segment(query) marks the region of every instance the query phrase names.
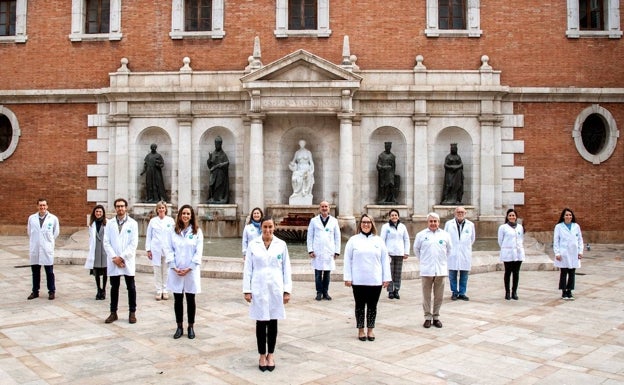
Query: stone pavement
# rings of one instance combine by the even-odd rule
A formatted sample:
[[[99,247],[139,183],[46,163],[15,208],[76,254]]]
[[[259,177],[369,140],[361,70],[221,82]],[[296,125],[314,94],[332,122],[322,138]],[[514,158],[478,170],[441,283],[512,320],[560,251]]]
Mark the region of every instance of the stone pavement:
[[[257,368],[254,321],[249,319],[239,279],[203,278],[196,323],[197,339],[172,339],[175,326],[172,300],[156,302],[152,297],[152,274],[137,273],[138,303],[138,324],[127,323],[127,304],[122,283],[119,314],[121,320],[108,325],[103,322],[108,314],[108,301],[96,301],[93,279],[80,264],[56,265],[57,295],[53,302],[45,296],[27,302],[31,286],[26,237],[0,236],[0,260],[5,267],[0,276],[0,384],[335,384],[624,384],[624,321],[623,245],[592,245],[577,276],[576,301],[563,301],[557,288],[558,272],[551,270],[522,270],[520,278],[519,301],[503,300],[502,272],[494,271],[471,275],[468,288],[469,301],[450,301],[447,293],[441,312],[442,329],[422,329],[420,279],[404,280],[400,300],[380,299],[375,342],[358,341],[353,316],[352,294],[341,282],[333,281],[330,287],[334,301],[315,301],[313,283],[303,280],[294,282],[292,302],[287,306],[287,319],[279,323],[275,371],[262,373]]]

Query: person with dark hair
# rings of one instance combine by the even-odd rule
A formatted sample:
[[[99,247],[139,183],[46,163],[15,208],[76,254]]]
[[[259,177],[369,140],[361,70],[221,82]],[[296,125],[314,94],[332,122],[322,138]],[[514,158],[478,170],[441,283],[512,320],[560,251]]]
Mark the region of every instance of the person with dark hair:
[[[399,213],[397,209],[391,209],[389,213],[389,221],[382,226],[380,236],[384,241],[389,254],[391,258],[391,268],[392,282],[387,286],[388,298],[393,299],[400,299],[399,291],[401,286],[401,278],[403,262],[408,258],[410,250],[410,241],[408,231],[405,225],[400,222]]]
[[[263,216],[263,212],[261,208],[255,207],[250,212],[248,221],[246,225],[243,230],[242,239],[242,249],[243,259],[245,258],[246,252],[248,245],[252,240],[261,235],[260,222]]]
[[[286,243],[273,235],[275,228],[275,221],[270,217],[266,217],[261,220],[262,235],[254,239],[248,244],[244,266],[243,281],[243,287],[244,299],[250,304],[249,311],[250,318],[256,320],[256,333],[257,347],[259,355],[259,371],[273,371],[275,367],[274,354],[278,330],[278,320],[285,319],[285,305],[289,302],[292,289],[292,283],[290,259]]]
[[[93,209],[90,217],[89,226],[89,248],[88,253],[84,267],[90,270],[90,274],[94,275],[97,289],[96,300],[104,300],[106,297],[107,271],[107,258],[103,243],[106,223],[107,221],[105,213],[105,209],[103,205],[96,205]]]
[[[174,294],[174,308],[177,328],[173,336],[174,339],[179,339],[183,334],[184,297],[186,298],[188,324],[187,335],[190,340],[195,338],[194,328],[196,309],[195,295],[201,293],[201,270],[203,250],[203,234],[198,225],[197,219],[193,209],[190,205],[183,205],[178,211],[174,234],[170,233],[171,241],[171,252],[167,252],[166,262],[169,268],[167,286]]]
[[[138,223],[127,214],[128,206],[128,202],[124,198],[119,198],[114,201],[116,213],[114,221],[110,220],[105,228],[104,240],[103,244],[107,255],[107,271],[110,278],[111,289],[110,290],[110,314],[104,323],[111,323],[119,319],[117,313],[121,276],[125,277],[124,278],[128,294],[129,315],[128,319],[130,324],[137,323],[136,312],[137,305],[136,298],[135,271],[136,271],[136,253],[139,238]]]
[[[27,299],[31,300],[38,297],[39,293],[41,276],[41,267],[43,264],[45,270],[49,300],[55,299],[55,277],[53,269],[54,261],[54,253],[55,241],[60,232],[60,225],[57,217],[49,212],[46,198],[39,198],[37,202],[38,208],[38,212],[29,216],[27,224],[27,232],[29,239],[29,259],[31,267],[32,277],[32,291]]]
[[[558,223],[554,228],[553,249],[555,256],[554,266],[560,269],[559,289],[562,291],[562,299],[567,300],[575,300],[572,291],[575,287],[575,270],[581,266],[581,262],[584,244],[580,227],[576,222],[575,216],[571,209],[565,207],[561,213]]]
[[[517,222],[518,215],[514,208],[510,208],[506,214],[505,223],[498,228],[498,243],[500,247],[500,261],[504,263],[504,271],[505,300],[513,299],[518,300],[517,290],[519,279],[519,273],[522,262],[525,258],[525,253],[523,244],[524,234],[523,226]],[[513,282],[510,291],[510,279],[513,275]]]
[[[430,212],[427,216],[427,221],[428,227],[417,234],[414,243],[414,253],[416,258],[419,259],[421,282],[423,298],[423,310],[425,319],[423,327],[429,329],[432,325],[441,329],[443,325],[439,319],[440,310],[443,302],[444,286],[445,279],[448,274],[448,257],[452,249],[452,241],[450,235],[445,231],[439,228],[440,222],[440,218],[438,214],[434,212]],[[433,293],[433,302],[431,301]]]
[[[171,233],[174,229],[175,225],[173,218],[167,215],[167,206],[165,201],[159,201],[155,208],[156,216],[150,219],[147,227],[145,239],[145,248],[148,258],[152,263],[153,267],[155,290],[155,299],[158,301],[162,299],[165,300],[169,299],[169,295],[167,285],[167,278],[168,270],[166,264],[166,253],[169,248],[170,250]]]
[[[373,219],[364,213],[360,218],[359,232],[348,239],[345,247],[343,273],[345,286],[352,288],[355,305],[355,318],[358,331],[358,340],[363,341],[375,341],[374,329],[377,313],[377,306],[382,288],[387,288],[392,280],[390,268],[390,259],[383,239],[378,235]],[[364,330],[365,320],[367,329],[366,334]]]

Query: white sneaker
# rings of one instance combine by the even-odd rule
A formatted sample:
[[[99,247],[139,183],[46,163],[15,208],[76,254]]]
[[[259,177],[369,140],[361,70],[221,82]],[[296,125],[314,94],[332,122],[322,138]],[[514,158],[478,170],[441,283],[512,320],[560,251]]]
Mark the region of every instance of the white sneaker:
[[[155,295],[155,299],[158,301],[160,301],[162,297],[162,293],[158,293]]]
[[[163,292],[165,293],[162,293],[162,299],[164,300],[168,300],[169,298],[169,294],[167,292]]]

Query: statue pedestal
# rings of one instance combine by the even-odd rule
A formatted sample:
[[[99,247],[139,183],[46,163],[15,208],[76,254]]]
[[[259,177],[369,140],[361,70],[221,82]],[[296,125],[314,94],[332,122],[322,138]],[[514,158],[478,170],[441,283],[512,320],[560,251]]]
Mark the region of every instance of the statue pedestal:
[[[150,219],[157,215],[155,209],[156,211],[156,203],[136,203],[130,207],[129,216],[136,220],[138,224],[139,228],[139,233],[142,237],[146,234],[147,226],[149,223]],[[172,204],[167,204],[167,215],[172,217]],[[113,209],[113,215],[115,213]]]
[[[432,210],[440,216],[441,222],[443,222],[454,217],[454,212],[457,207],[464,207],[466,211],[466,218],[472,221],[477,220],[477,212],[475,206],[465,205],[434,205]]]
[[[205,239],[229,237],[236,237],[240,235],[238,229],[237,206],[236,204],[199,204],[196,210],[197,219],[204,234]]]
[[[388,214],[391,209],[397,210],[402,221],[406,221],[410,218],[408,208],[408,206],[404,205],[366,205],[366,213],[377,221],[383,222],[388,220],[389,218]]]
[[[303,196],[297,195],[291,195],[289,198],[289,205],[294,206],[308,206],[312,205],[313,196],[314,195],[311,194]]]

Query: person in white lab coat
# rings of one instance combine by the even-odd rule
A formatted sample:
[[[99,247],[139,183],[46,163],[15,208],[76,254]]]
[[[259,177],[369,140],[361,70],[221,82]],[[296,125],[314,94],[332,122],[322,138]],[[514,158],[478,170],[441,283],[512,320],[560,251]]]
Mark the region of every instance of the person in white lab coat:
[[[190,340],[195,338],[194,326],[196,310],[196,303],[195,296],[201,292],[201,270],[203,250],[203,234],[198,224],[193,208],[189,205],[183,205],[178,212],[174,232],[171,236],[171,252],[167,253],[167,264],[169,268],[167,285],[174,295],[174,308],[177,326],[173,338],[178,340],[183,334],[184,297],[186,296],[188,325],[187,335]]]
[[[146,232],[145,245],[147,256],[151,261],[153,266],[155,289],[155,299],[158,301],[162,299],[166,301],[169,297],[167,286],[167,281],[166,250],[170,249],[170,244],[171,238],[170,233],[174,231],[175,221],[171,217],[167,215],[167,206],[165,201],[159,201],[156,205],[155,211],[157,216],[153,217],[148,224]]]
[[[359,232],[348,239],[345,249],[343,272],[345,286],[352,288],[355,304],[355,318],[358,331],[358,340],[363,341],[375,341],[374,329],[376,320],[378,301],[383,287],[387,288],[392,280],[390,268],[390,258],[383,239],[377,233],[373,218],[364,213],[360,218]],[[367,329],[366,335],[364,331],[365,320]]]
[[[60,232],[60,227],[58,218],[49,212],[46,198],[41,198],[37,200],[38,212],[29,216],[27,226],[27,231],[29,238],[29,261],[31,266],[32,278],[32,290],[27,299],[31,300],[38,297],[39,293],[41,276],[41,267],[43,264],[45,270],[49,300],[54,300],[56,291],[54,270],[53,272],[55,241]]]
[[[96,300],[104,300],[106,297],[107,271],[107,257],[103,244],[105,228],[107,222],[104,205],[96,205],[93,209],[90,218],[89,229],[89,247],[87,256],[84,267],[90,270],[90,274],[94,275],[97,289]]]
[[[136,299],[135,273],[136,263],[136,252],[138,245],[139,235],[137,222],[127,215],[128,204],[126,200],[122,198],[118,198],[114,202],[116,214],[115,218],[109,221],[106,227],[104,239],[104,246],[107,256],[107,271],[110,278],[111,289],[110,290],[110,314],[104,323],[111,323],[117,320],[118,301],[121,276],[124,276],[126,286],[128,294],[129,312],[129,323],[133,324],[137,322],[136,315],[137,304]]]
[[[278,320],[285,319],[285,305],[289,302],[292,289],[292,283],[290,259],[286,243],[273,235],[275,228],[275,221],[270,217],[264,217],[261,222],[262,235],[252,240],[248,246],[244,265],[243,282],[244,299],[250,304],[249,314],[252,319],[256,320],[256,331],[257,347],[259,355],[259,369],[263,371],[275,369],[274,353],[278,329]]]
[[[439,318],[439,312],[443,301],[444,281],[448,273],[448,266],[447,262],[452,246],[452,242],[449,234],[445,231],[439,228],[440,219],[438,214],[432,212],[427,215],[428,227],[417,234],[414,243],[414,253],[420,262],[420,270],[423,298],[423,308],[425,320],[423,327],[428,329],[432,325],[438,328],[442,328],[442,324]],[[433,292],[433,307],[431,303],[432,290]]]
[[[518,300],[517,290],[519,281],[519,274],[522,262],[525,258],[525,253],[523,244],[524,234],[523,226],[517,222],[517,213],[514,208],[507,210],[505,224],[501,225],[498,230],[498,243],[500,247],[500,259],[504,264],[505,274],[504,272],[505,300],[513,299]],[[510,292],[510,277],[513,276],[512,286]]]
[[[319,206],[320,214],[311,219],[308,227],[307,236],[307,249],[311,260],[311,264],[315,271],[316,300],[319,301],[323,298],[327,300],[332,299],[328,292],[331,272],[335,269],[335,259],[340,255],[341,239],[340,227],[336,218],[330,215],[330,209],[328,201],[322,201]]]
[[[260,222],[264,215],[262,209],[258,207],[254,207],[249,215],[249,219],[246,225],[243,230],[242,239],[242,248],[243,260],[246,254],[246,250],[250,241],[261,235]]]
[[[449,220],[445,223],[444,230],[450,235],[453,246],[449,255],[448,259],[449,277],[450,287],[452,294],[451,299],[468,301],[469,297],[466,294],[469,273],[471,269],[472,255],[472,247],[476,238],[475,228],[474,223],[466,218],[466,209],[459,205],[455,210],[453,219]]]
[[[391,209],[389,213],[389,219],[388,223],[384,224],[381,229],[380,236],[384,241],[391,259],[390,263],[391,267],[392,280],[387,289],[389,299],[400,299],[399,291],[401,286],[401,280],[403,261],[408,258],[410,250],[410,242],[408,230],[404,224],[400,222],[399,213],[397,209]]]
[[[565,207],[560,216],[559,221],[554,229],[553,250],[555,257],[554,265],[560,269],[559,289],[562,290],[562,299],[567,300],[575,300],[572,291],[575,287],[575,270],[581,266],[581,262],[584,244],[580,227],[576,222],[575,216],[571,209]]]

